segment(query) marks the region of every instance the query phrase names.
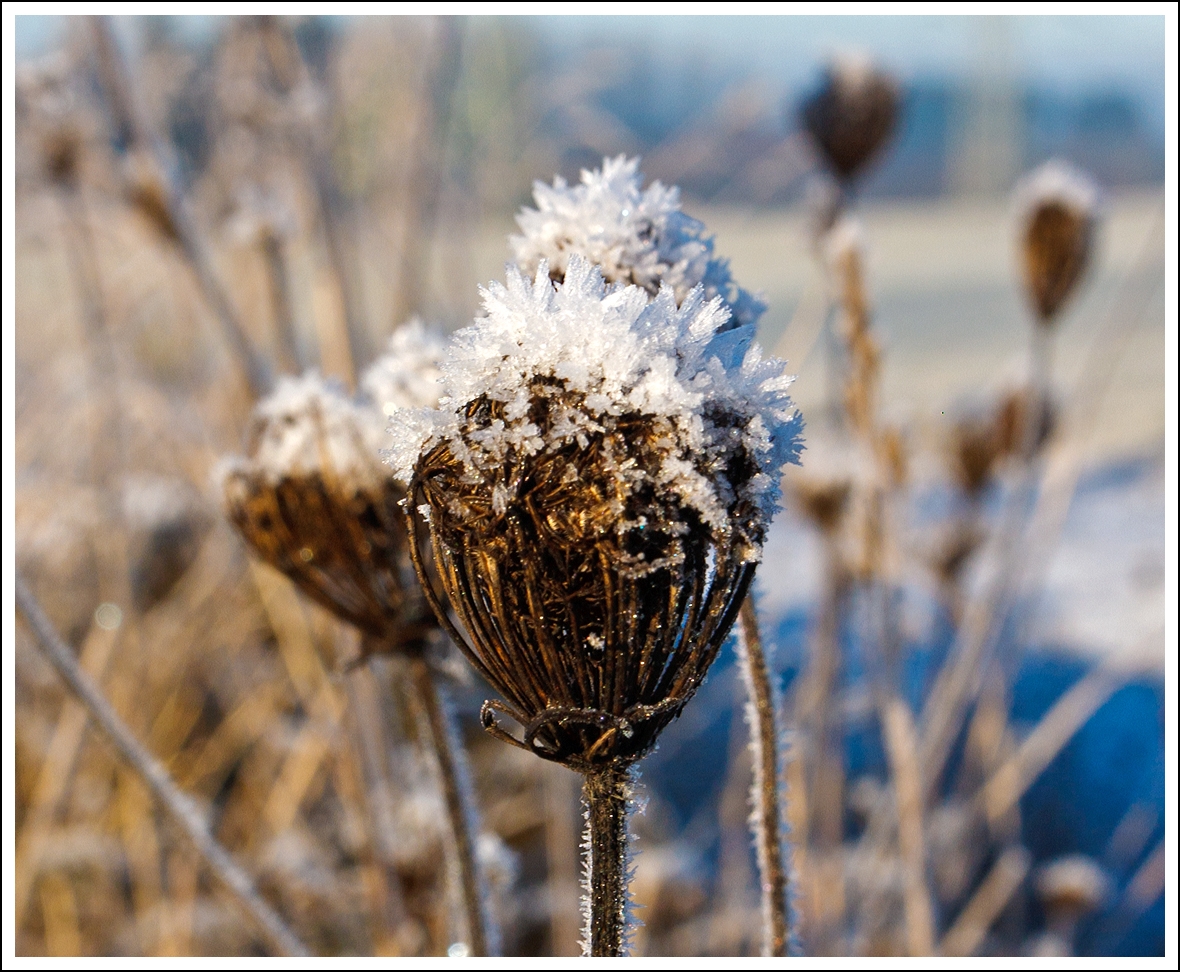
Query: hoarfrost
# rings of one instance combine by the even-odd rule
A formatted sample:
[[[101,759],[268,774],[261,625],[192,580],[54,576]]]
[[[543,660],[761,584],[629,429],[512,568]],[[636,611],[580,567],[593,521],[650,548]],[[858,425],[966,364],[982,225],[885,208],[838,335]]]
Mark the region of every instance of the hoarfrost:
[[[363,396],[376,405],[386,417],[398,408],[415,407],[432,407],[437,404],[441,392],[439,363],[445,350],[445,337],[436,330],[427,328],[416,316],[396,330],[391,337],[386,352],[374,361],[361,378],[360,387]]]
[[[254,413],[257,444],[248,466],[261,472],[273,483],[291,477],[316,475],[327,469],[343,484],[363,488],[380,484],[388,475],[381,465],[379,455],[383,439],[383,425],[380,415],[353,402],[341,386],[312,370],[299,377],[282,376],[272,394],[257,404]]]
[[[679,190],[656,181],[643,190],[638,158],[619,157],[604,160],[601,170],[583,171],[581,184],[570,186],[559,176],[552,186],[537,181],[533,186],[537,209],[526,208],[516,217],[523,234],[509,238],[518,264],[532,274],[543,260],[556,279],[562,279],[575,252],[601,267],[606,282],[638,285],[654,296],[664,284],[672,288],[679,302],[697,285],[703,285],[706,297],[722,296],[732,310],[732,326],[755,324],[767,307],[761,299],[735,286],[726,260],[713,256],[714,243],[704,224],[680,211]]]
[[[509,267],[506,284],[492,283],[482,291],[486,315],[455,335],[443,369],[445,394],[437,409],[399,410],[392,417],[393,448],[386,454],[396,476],[408,482],[421,453],[444,441],[471,477],[496,482],[508,454],[525,455],[556,450],[574,441],[581,447],[611,419],[626,415],[649,415],[667,441],[661,469],[645,473],[630,456],[604,453],[604,468],[620,482],[624,494],[650,476],[653,484],[669,489],[713,527],[724,528],[734,488],[760,508],[767,522],[777,508],[781,466],[798,460],[803,422],[790,401],[783,361],[762,358],[751,323],[726,331],[731,311],[719,295],[708,299],[702,285],[692,288],[679,304],[673,289],[664,285],[654,297],[638,286],[605,285],[601,269],[573,253],[561,284],[551,281],[548,264],[542,259],[531,282],[518,268]],[[538,381],[558,388],[548,399],[550,414],[544,432],[528,418]],[[468,406],[480,401],[502,403],[504,417],[472,431]],[[731,485],[728,465],[743,450],[756,467]],[[498,510],[508,497],[497,493],[494,504]]]

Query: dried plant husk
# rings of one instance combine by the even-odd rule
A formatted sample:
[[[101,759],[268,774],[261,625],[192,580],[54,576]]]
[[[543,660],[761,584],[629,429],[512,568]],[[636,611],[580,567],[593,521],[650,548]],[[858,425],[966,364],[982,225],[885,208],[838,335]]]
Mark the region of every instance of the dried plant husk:
[[[898,114],[899,94],[897,84],[889,75],[869,64],[858,60],[844,59],[829,64],[818,88],[801,106],[801,119],[833,173],[842,181],[852,180],[882,148],[893,132]]]
[[[811,478],[800,476],[793,480],[792,495],[800,512],[825,535],[833,535],[838,531],[847,512],[851,491],[851,480],[844,478]]]
[[[408,505],[415,529],[425,521],[442,585],[470,643],[450,623],[440,598],[428,590],[432,605],[475,667],[507,700],[485,704],[483,724],[494,735],[583,773],[628,765],[650,751],[658,735],[695,693],[730,629],[752,577],[763,530],[762,512],[747,500],[733,499],[725,528],[709,526],[673,490],[656,486],[654,476],[676,440],[666,418],[634,413],[594,416],[599,430],[530,455],[524,449],[510,449],[494,484],[470,474],[449,440],[429,448],[417,463]],[[468,404],[461,442],[473,448],[504,421],[506,404],[483,397]],[[577,406],[576,396],[551,379],[533,382],[529,420],[545,435],[555,397]],[[724,473],[735,485],[756,468],[739,448]],[[511,736],[495,722],[498,711],[522,725],[523,741]]]
[[[406,582],[411,568],[406,543],[405,521],[399,505],[406,493],[393,479],[367,487],[334,482],[320,473],[274,477],[260,471],[237,467],[226,474],[224,485],[227,514],[249,544],[264,560],[288,576],[306,594],[365,633],[367,650],[382,649],[414,653],[423,651],[436,624],[417,587]]]
[[[1091,254],[1094,222],[1090,212],[1070,205],[1063,200],[1043,200],[1028,216],[1023,237],[1023,260],[1026,289],[1040,326],[1050,326],[1073,291],[1088,265]]]

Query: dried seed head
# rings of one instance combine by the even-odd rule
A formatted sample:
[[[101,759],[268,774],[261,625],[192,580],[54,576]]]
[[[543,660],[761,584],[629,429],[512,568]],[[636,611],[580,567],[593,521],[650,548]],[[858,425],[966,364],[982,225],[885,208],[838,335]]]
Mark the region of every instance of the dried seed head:
[[[1014,456],[1019,454],[1025,442],[1025,430],[1028,422],[1035,420],[1037,424],[1032,436],[1032,448],[1038,451],[1052,436],[1058,421],[1057,411],[1051,399],[1047,397],[1041,399],[1035,416],[1030,415],[1029,394],[1028,389],[1017,389],[1006,394],[999,404],[994,420],[993,436],[1000,456]]]
[[[122,163],[122,179],[127,200],[152,226],[165,240],[174,241],[179,239],[179,229],[173,220],[169,186],[159,164],[146,149],[134,149],[124,157]]]
[[[1059,917],[1076,919],[1103,906],[1111,891],[1111,883],[1106,871],[1092,859],[1083,855],[1070,855],[1058,858],[1041,867],[1035,877],[1035,886],[1047,910]]]
[[[800,476],[793,479],[792,486],[792,496],[800,511],[824,534],[834,534],[839,530],[847,511],[852,482],[846,478],[817,478]]]
[[[509,703],[485,706],[485,726],[503,738],[493,712],[504,711],[523,726],[525,747],[578,770],[639,759],[700,685],[730,627],[749,582],[779,493],[778,470],[800,452],[800,422],[790,403],[781,362],[761,360],[749,327],[721,333],[729,312],[719,297],[706,303],[699,287],[679,305],[668,287],[653,300],[639,287],[606,290],[600,271],[575,255],[556,288],[543,261],[531,283],[512,267],[507,287],[492,285],[485,293],[486,317],[457,335],[444,370],[447,394],[438,410],[395,414],[391,427],[398,443],[390,453],[395,472],[411,481],[410,516],[427,527],[446,593],[472,644],[454,632],[473,664]]]
[[[732,309],[730,327],[757,323],[767,305],[758,297],[735,286],[726,261],[713,255],[714,242],[703,223],[681,212],[678,189],[655,182],[643,190],[638,158],[619,157],[604,160],[601,170],[583,171],[581,184],[571,187],[559,176],[552,186],[539,182],[534,183],[535,210],[526,208],[516,217],[523,234],[510,238],[517,264],[530,276],[544,260],[554,281],[563,280],[572,254],[579,254],[599,267],[605,282],[640,286],[653,296],[666,284],[681,302],[696,285],[703,285],[707,299],[720,295]]]
[[[445,338],[439,331],[427,327],[416,316],[393,332],[385,353],[376,359],[361,378],[360,389],[365,398],[372,403],[381,414],[388,417],[400,408],[435,407],[442,392],[442,374],[439,364],[445,352]]]
[[[839,179],[846,182],[852,180],[881,149],[893,131],[898,113],[899,91],[893,78],[875,66],[865,57],[847,55],[833,60],[826,69],[819,87],[801,106],[802,119],[829,167]]]
[[[951,472],[962,490],[970,496],[978,496],[991,481],[997,463],[1005,451],[1005,434],[997,428],[996,420],[970,417],[960,420],[955,426],[951,436],[950,457]]]
[[[67,189],[76,185],[87,140],[93,136],[92,119],[85,109],[76,73],[69,58],[61,53],[43,58],[32,64],[18,66],[15,77],[19,127],[27,127],[32,133],[43,172],[50,182]]]
[[[1090,260],[1099,196],[1097,188],[1088,177],[1062,162],[1054,160],[1043,165],[1025,180],[1016,192],[1020,215],[1022,257],[1027,294],[1041,326],[1049,326],[1075,288]]]
[[[419,651],[434,623],[413,582],[400,503],[405,493],[379,462],[382,427],[380,415],[353,404],[342,391],[311,372],[299,379],[282,378],[273,394],[258,405],[253,418],[251,457],[226,464],[221,477],[228,516],[254,550],[265,560],[288,576],[307,594],[370,637],[371,645]]]

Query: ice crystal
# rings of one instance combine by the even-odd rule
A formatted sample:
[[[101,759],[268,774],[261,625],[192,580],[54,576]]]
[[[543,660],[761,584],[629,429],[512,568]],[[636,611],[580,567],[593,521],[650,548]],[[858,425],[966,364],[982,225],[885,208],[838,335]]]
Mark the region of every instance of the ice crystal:
[[[646,486],[676,497],[715,529],[727,529],[727,513],[738,501],[760,510],[763,528],[778,507],[780,467],[799,458],[802,422],[789,397],[783,361],[762,358],[750,324],[725,331],[731,310],[719,295],[709,300],[700,284],[679,301],[668,285],[652,297],[641,286],[606,286],[601,269],[574,253],[560,284],[552,281],[547,263],[542,259],[531,282],[518,268],[509,268],[506,286],[494,282],[483,291],[486,316],[456,334],[443,368],[445,396],[437,409],[395,411],[391,426],[395,442],[387,456],[397,476],[408,483],[421,453],[444,441],[472,479],[497,483],[504,495],[493,497],[493,506],[502,510],[512,497],[497,477],[507,458],[554,453],[573,442],[582,446],[621,416],[647,415],[665,438],[658,469],[643,468],[624,454],[611,457],[606,467],[624,496]],[[504,417],[473,431],[469,422],[470,408],[477,402],[500,402]],[[534,421],[538,386],[557,390],[548,396],[544,429]]]
[[[254,418],[257,441],[250,464],[274,483],[286,478],[319,475],[326,468],[341,482],[360,487],[377,485],[388,476],[379,457],[382,440],[382,420],[375,411],[359,406],[350,399],[342,387],[312,370],[299,377],[281,376],[273,393],[255,407]]]
[[[703,285],[707,299],[720,295],[732,309],[732,326],[755,324],[767,306],[757,297],[734,285],[727,261],[713,255],[714,242],[703,223],[681,212],[678,188],[663,186],[658,180],[642,190],[638,159],[621,156],[604,160],[601,170],[583,171],[581,184],[570,186],[559,176],[552,185],[534,183],[535,209],[526,208],[516,217],[523,234],[510,239],[517,263],[530,274],[544,261],[556,281],[564,276],[574,253],[599,266],[607,283],[635,284],[654,296],[664,284],[672,288],[679,302],[697,285]]]
[[[413,318],[395,331],[390,339],[386,352],[374,361],[362,377],[360,384],[362,394],[387,417],[399,408],[432,407],[437,405],[441,390],[441,372],[439,364],[445,349],[445,338],[440,332],[426,327],[419,318]]]

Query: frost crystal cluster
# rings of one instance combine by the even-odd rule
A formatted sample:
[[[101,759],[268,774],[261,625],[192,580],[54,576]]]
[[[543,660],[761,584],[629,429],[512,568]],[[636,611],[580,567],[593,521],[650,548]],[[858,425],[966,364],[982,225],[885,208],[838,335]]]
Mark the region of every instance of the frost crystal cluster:
[[[719,296],[708,300],[699,285],[679,304],[667,285],[653,298],[641,287],[606,286],[600,269],[574,254],[560,285],[553,283],[543,260],[532,282],[511,267],[506,286],[493,284],[483,292],[486,317],[457,334],[444,370],[445,397],[439,409],[394,413],[395,445],[388,455],[397,477],[409,483],[421,454],[444,442],[469,479],[491,485],[493,513],[503,513],[529,484],[505,474],[511,461],[573,448],[600,450],[599,471],[611,479],[620,517],[629,497],[641,494],[687,507],[714,531],[736,527],[756,549],[779,500],[779,469],[799,457],[801,422],[791,403],[782,361],[762,358],[750,324],[726,331],[730,310]],[[636,440],[615,445],[611,432],[639,418],[644,426],[632,430]],[[572,464],[566,474],[571,480],[581,475]],[[733,522],[738,509],[745,523]]]
[[[413,318],[395,331],[390,339],[386,352],[373,362],[362,377],[360,384],[362,395],[387,417],[399,408],[430,407],[436,406],[442,390],[440,384],[442,375],[439,365],[445,351],[445,341],[442,334],[425,326],[419,318]]]
[[[281,376],[273,393],[256,406],[253,417],[254,448],[248,466],[274,483],[286,478],[320,475],[325,469],[342,483],[355,488],[378,487],[388,474],[380,464],[379,452],[383,442],[383,424],[380,415],[353,402],[339,384],[326,380],[314,370],[299,377]]]
[[[638,159],[605,159],[601,170],[583,171],[581,184],[570,186],[559,176],[552,186],[539,182],[533,185],[537,209],[526,208],[516,217],[523,234],[510,239],[517,263],[531,275],[543,260],[556,281],[562,280],[575,253],[598,265],[607,283],[635,284],[654,296],[663,284],[672,288],[679,302],[697,285],[702,285],[707,299],[719,295],[732,310],[732,326],[756,323],[766,307],[761,300],[733,284],[727,261],[714,257],[714,244],[703,223],[681,212],[678,189],[655,182],[643,190]]]

